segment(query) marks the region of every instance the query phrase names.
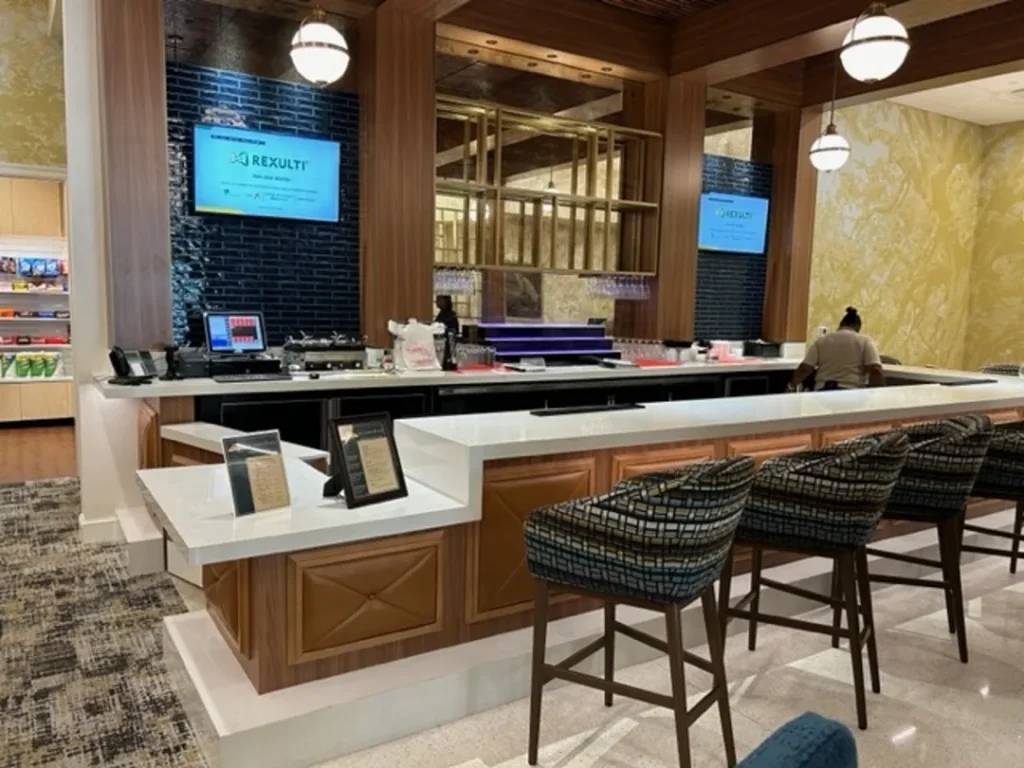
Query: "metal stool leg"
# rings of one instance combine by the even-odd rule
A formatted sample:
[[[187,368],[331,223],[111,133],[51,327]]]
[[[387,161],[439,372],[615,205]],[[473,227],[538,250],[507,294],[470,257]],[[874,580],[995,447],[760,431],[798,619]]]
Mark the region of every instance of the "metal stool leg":
[[[665,608],[667,643],[672,689],[673,706],[677,736],[677,742],[680,768],[691,768],[686,693],[680,606],[672,604]]]
[[[860,636],[860,625],[858,612],[857,589],[854,557],[853,553],[845,553],[839,557],[839,567],[842,590],[845,598],[850,652],[852,664],[855,691],[858,725],[861,730],[867,730],[866,698]]]
[[[604,611],[605,651],[604,649],[605,679],[609,683],[614,681],[615,659],[615,646],[616,632],[615,628],[616,612],[616,603],[606,601]],[[605,706],[609,707],[613,706],[613,695],[611,691],[605,691]]]
[[[1014,531],[1014,539],[1012,545],[1012,549],[1010,569],[1011,574],[1017,574],[1017,562],[1020,556],[1021,540],[1024,533],[1024,500],[1017,501]]]
[[[759,609],[759,603],[761,584],[761,575],[763,560],[763,553],[761,547],[755,547],[753,551],[751,578],[751,589],[753,596],[750,605],[750,610],[752,617],[748,623],[748,647],[750,651],[756,651],[758,625],[757,616]]]
[[[876,632],[874,622],[872,597],[866,552],[862,550],[856,554],[856,566],[860,603],[864,620],[864,627],[868,633],[867,646],[870,674],[873,692],[877,694],[881,692],[880,676],[877,651]]]
[[[729,698],[728,684],[724,664],[724,651],[721,637],[719,633],[719,616],[716,604],[713,585],[702,594],[702,604],[709,649],[709,653],[713,674],[713,684],[719,691],[718,705],[728,768],[733,768],[737,761]]]
[[[832,600],[837,601],[833,607],[833,620],[832,625],[837,634],[841,627],[842,606],[840,602],[842,598],[842,592],[839,571],[839,567],[838,560],[833,560],[831,595]],[[840,646],[840,638],[838,634],[832,636],[832,647],[838,649]]]
[[[545,682],[543,668],[545,661],[546,641],[548,618],[548,586],[546,581],[537,580],[535,587],[535,610],[532,664],[528,762],[530,766],[538,765],[539,737],[543,686]]]
[[[965,611],[960,570],[960,553],[958,541],[960,522],[959,515],[939,523],[940,546],[945,579],[950,586],[952,606],[951,617],[954,623],[957,636],[960,660],[965,664],[969,661],[966,633]]]

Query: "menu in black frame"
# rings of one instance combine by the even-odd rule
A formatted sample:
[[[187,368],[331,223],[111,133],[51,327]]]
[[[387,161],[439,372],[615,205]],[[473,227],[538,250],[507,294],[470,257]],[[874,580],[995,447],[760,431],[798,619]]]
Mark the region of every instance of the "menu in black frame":
[[[347,506],[353,508],[407,496],[407,489],[394,439],[390,416],[385,413],[358,416],[332,420],[333,445],[332,454],[332,465],[336,472],[340,472]]]

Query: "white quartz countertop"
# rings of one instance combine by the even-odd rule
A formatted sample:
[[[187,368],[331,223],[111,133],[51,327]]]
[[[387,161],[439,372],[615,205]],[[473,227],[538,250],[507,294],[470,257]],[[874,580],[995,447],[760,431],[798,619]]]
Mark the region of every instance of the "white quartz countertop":
[[[222,438],[241,435],[241,431],[203,422],[180,423],[161,426],[161,438],[213,453],[222,453]],[[307,462],[322,460],[329,460],[329,452],[322,450],[282,441],[280,450],[285,458],[292,458]]]
[[[406,498],[353,509],[346,508],[343,497],[326,499],[321,496],[326,476],[299,460],[285,458],[285,465],[291,499],[290,507],[239,517],[235,516],[226,467],[222,464],[142,470],[136,474],[151,512],[173,540],[183,547],[191,564],[200,565],[346,543],[454,525],[477,519],[466,506],[407,477],[408,494]]]
[[[104,377],[97,377],[96,385],[107,399],[128,399],[306,391],[415,387],[446,387],[605,380],[620,380],[737,373],[751,373],[794,369],[800,361],[796,359],[753,359],[740,362],[718,363],[693,363],[645,368],[624,368],[610,369],[595,365],[550,368],[544,371],[527,373],[504,370],[464,372],[414,372],[388,373],[372,371],[322,374],[319,379],[295,378],[289,381],[263,381],[221,384],[207,378],[172,381],[154,381],[148,385],[132,386],[111,385]]]
[[[777,432],[889,420],[937,417],[950,413],[1024,407],[1024,381],[1003,376],[993,383],[949,387],[933,384],[885,388],[652,403],[641,409],[540,417],[524,412],[510,412],[429,417],[396,421],[396,435],[403,453],[439,441],[446,446],[463,448],[470,460],[481,461],[659,443],[704,440],[758,433]],[[900,368],[899,372],[928,374],[937,381],[960,381],[988,377],[952,371]]]

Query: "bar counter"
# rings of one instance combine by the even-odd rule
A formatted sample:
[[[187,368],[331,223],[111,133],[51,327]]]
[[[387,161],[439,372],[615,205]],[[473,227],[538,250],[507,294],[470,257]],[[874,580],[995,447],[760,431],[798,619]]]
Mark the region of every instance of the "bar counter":
[[[532,583],[525,564],[522,527],[526,515],[539,506],[604,492],[624,478],[708,458],[747,454],[756,460],[838,442],[867,432],[960,413],[985,412],[997,421],[1019,419],[1024,411],[1024,382],[1012,377],[979,384],[976,376],[951,371],[899,371],[941,382],[891,388],[647,404],[644,409],[539,418],[523,412],[435,417],[396,421],[395,432],[410,494],[406,499],[349,512],[341,502],[318,497],[324,475],[296,460],[287,461],[292,507],[235,520],[223,465],[140,471],[138,477],[154,516],[194,563],[204,564],[203,581],[211,617],[258,692],[262,693],[525,627],[532,623]],[[595,609],[591,601],[566,597],[552,606],[553,619]],[[977,503],[968,513],[983,514],[1003,508],[997,503]],[[880,537],[905,532],[898,524],[884,525]]]

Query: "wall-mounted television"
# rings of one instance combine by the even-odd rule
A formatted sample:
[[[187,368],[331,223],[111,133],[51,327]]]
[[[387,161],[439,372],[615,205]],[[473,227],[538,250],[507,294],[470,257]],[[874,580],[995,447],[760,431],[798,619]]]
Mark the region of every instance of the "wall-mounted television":
[[[293,219],[336,223],[339,218],[339,181],[340,149],[339,142],[209,124],[196,124],[194,128],[193,176],[194,180],[194,210],[199,213]]]
[[[766,198],[713,192],[701,194],[698,240],[700,250],[738,253],[761,254],[765,252],[769,202]]]

